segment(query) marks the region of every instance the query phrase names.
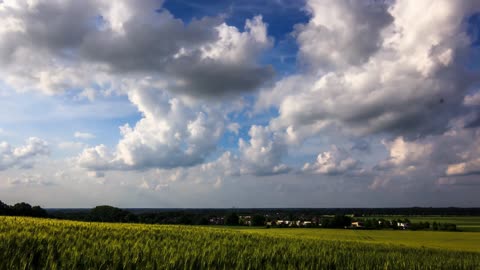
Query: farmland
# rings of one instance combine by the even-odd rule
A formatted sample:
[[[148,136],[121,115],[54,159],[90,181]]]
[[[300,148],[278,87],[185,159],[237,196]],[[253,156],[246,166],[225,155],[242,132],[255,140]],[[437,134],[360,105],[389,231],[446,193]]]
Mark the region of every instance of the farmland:
[[[119,224],[64,221],[30,218],[8,217],[0,217],[0,269],[30,269],[34,268],[49,269],[182,269],[368,269],[480,269],[480,254],[474,245],[480,240],[475,233],[447,232],[356,231],[317,229],[246,229],[165,225]],[[449,242],[444,246],[437,246],[441,242]],[[457,242],[452,243],[452,237],[456,237]],[[394,242],[395,237],[404,241]]]
[[[451,223],[456,224],[458,229],[462,231],[469,232],[480,232],[480,217],[464,216],[465,217],[457,216],[451,216],[447,217],[443,216],[414,216],[412,217],[407,217],[413,222],[429,222]]]
[[[252,233],[266,235],[271,235],[309,239],[334,241],[357,242],[368,244],[385,244],[417,248],[433,248],[456,251],[480,251],[480,233],[470,232],[450,232],[428,231],[413,231],[391,230],[358,230],[336,229],[306,229],[302,228],[292,229],[267,229],[259,228],[257,229],[236,229],[246,233]]]

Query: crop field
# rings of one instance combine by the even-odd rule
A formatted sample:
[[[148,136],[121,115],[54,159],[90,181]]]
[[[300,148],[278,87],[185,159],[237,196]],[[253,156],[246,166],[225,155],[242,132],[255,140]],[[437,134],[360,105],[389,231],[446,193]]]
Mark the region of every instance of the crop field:
[[[445,250],[460,251],[465,251],[480,252],[480,233],[470,232],[453,232],[431,231],[413,231],[391,230],[361,230],[339,229],[325,229],[287,228],[285,229],[281,228],[263,229],[265,228],[250,229],[247,227],[244,229],[238,229],[245,233],[252,233],[266,235],[271,235],[307,239],[311,239],[333,241],[343,241],[376,244],[384,244],[417,248],[433,248]]]
[[[480,232],[480,216],[379,216],[370,218],[383,218],[388,220],[393,219],[401,219],[408,218],[410,221],[415,223],[420,222],[427,222],[434,223],[432,222],[443,223],[451,223],[456,224],[458,229],[462,231],[469,232]]]
[[[452,223],[457,225],[457,228],[463,231],[480,232],[480,217],[447,217],[435,216],[431,217],[425,216],[416,216],[414,217],[410,217],[409,219],[413,222],[427,222],[427,221],[431,223],[433,222],[448,223]]]
[[[473,234],[456,233],[461,245],[452,244],[452,248],[448,249],[439,246],[435,248],[421,244],[409,245],[392,242],[393,234],[376,238],[368,233],[383,233],[379,231],[350,231],[351,235],[342,234],[339,230],[315,229],[248,229],[244,230],[207,227],[160,225],[94,223],[28,218],[0,217],[0,269],[480,269],[480,252],[473,247],[467,238],[477,237]],[[446,237],[441,231],[425,235],[423,239],[430,239]],[[412,244],[418,236],[403,234],[408,232],[397,232],[398,238],[407,237]],[[372,237],[374,241],[363,241],[362,238]]]

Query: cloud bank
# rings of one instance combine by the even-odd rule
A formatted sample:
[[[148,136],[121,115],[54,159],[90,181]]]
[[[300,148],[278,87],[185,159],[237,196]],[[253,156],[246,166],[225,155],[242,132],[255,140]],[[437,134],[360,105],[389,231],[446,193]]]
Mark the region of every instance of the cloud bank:
[[[226,191],[218,200],[235,197],[238,187],[251,201],[278,200],[296,194],[320,192],[325,198],[336,199],[327,192],[350,192],[364,198],[379,196],[379,201],[387,201],[395,194],[432,194],[427,201],[418,196],[417,202],[443,203],[435,192],[444,192],[459,200],[467,185],[478,192],[480,168],[480,72],[478,61],[478,47],[471,18],[480,14],[480,3],[474,0],[392,1],[307,0],[301,10],[305,11],[305,20],[291,25],[279,35],[280,26],[269,23],[275,14],[255,12],[242,17],[233,10],[208,16],[187,16],[169,10],[163,1],[92,1],[55,0],[49,1],[5,0],[0,2],[0,96],[16,101],[49,99],[50,104],[63,104],[55,113],[68,115],[69,110],[88,115],[89,119],[67,124],[46,115],[35,127],[25,127],[13,120],[0,129],[2,140],[13,141],[16,136],[1,130],[16,130],[20,133],[48,134],[58,147],[52,150],[47,142],[27,134],[18,135],[27,139],[25,145],[16,147],[4,141],[0,145],[0,176],[9,180],[9,188],[39,188],[50,182],[55,189],[68,179],[75,179],[71,185],[84,188],[96,185],[151,195],[156,200],[155,194],[181,194],[186,201],[195,194],[214,194]],[[107,102],[114,105],[99,111],[89,110]],[[264,194],[277,194],[253,197],[256,187]],[[305,204],[314,205],[319,198]],[[392,196],[381,197],[380,191]]]

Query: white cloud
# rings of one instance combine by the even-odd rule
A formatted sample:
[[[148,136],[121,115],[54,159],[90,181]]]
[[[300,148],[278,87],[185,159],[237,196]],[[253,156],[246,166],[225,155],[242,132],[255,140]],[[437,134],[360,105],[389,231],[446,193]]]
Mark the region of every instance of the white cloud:
[[[469,75],[465,68],[465,55],[471,48],[463,23],[466,16],[480,10],[479,1],[424,1],[420,3],[398,0],[390,7],[365,7],[365,3],[348,1],[308,1],[308,6],[313,12],[309,23],[297,29],[297,37],[300,47],[300,55],[312,64],[305,72],[283,78],[276,83],[274,87],[261,93],[256,108],[278,107],[279,116],[271,121],[271,127],[275,130],[286,130],[293,141],[297,142],[316,135],[327,126],[334,126],[353,134],[390,133],[406,137],[441,133],[446,130],[450,119],[464,113],[462,104],[469,87],[478,80]],[[418,10],[429,10],[422,15],[418,20]],[[341,20],[337,19],[336,14],[343,14]],[[369,17],[373,12],[380,16]],[[328,2],[329,8],[321,9]]]
[[[47,94],[56,94],[77,89],[82,89],[77,97],[93,100],[99,95],[105,95],[114,90],[124,94],[123,81],[149,77],[167,84],[169,91],[182,93],[191,96],[216,97],[254,90],[272,77],[272,67],[260,65],[257,60],[261,52],[273,44],[261,16],[246,20],[244,32],[223,22],[220,17],[212,18],[193,19],[187,24],[161,7],[162,3],[157,1],[136,1],[134,5],[130,0],[110,1],[50,1],[46,2],[21,0],[17,1],[3,1],[0,7],[0,72],[3,82],[18,91],[38,90]]]
[[[77,158],[77,163],[82,167],[88,168],[91,171],[101,171],[113,167],[112,162],[113,164],[113,156],[110,152],[105,145],[99,145],[94,147],[85,149]]]
[[[78,96],[78,98],[81,99],[85,98],[89,100],[90,101],[94,101],[96,98],[98,94],[97,91],[92,88],[85,88]]]
[[[451,158],[444,161],[449,164],[445,171],[446,176],[453,176],[476,175],[480,174],[480,129],[471,129],[455,130],[450,133],[445,135],[445,139],[437,144],[439,149],[444,151],[439,150],[437,155],[449,155]]]
[[[382,40],[381,31],[392,22],[392,16],[388,11],[388,6],[386,2],[372,2],[339,0],[334,2],[326,0],[311,0],[306,3],[307,9],[311,15],[311,19],[307,24],[297,26],[296,33],[300,55],[304,61],[315,67],[323,69],[341,68],[353,65],[358,65],[368,61],[369,57],[381,48]]]
[[[239,139],[239,144],[240,158],[242,163],[241,172],[243,174],[265,175],[278,174],[287,172],[291,169],[286,165],[282,163],[282,159],[287,150],[285,145],[282,141],[282,138],[273,132],[267,127],[257,126],[255,125],[250,128],[249,134],[251,139],[247,142],[242,139]]]
[[[78,161],[81,166],[91,170],[132,169],[162,168],[164,169],[195,165],[202,162],[216,149],[216,145],[224,129],[223,117],[214,109],[203,106],[203,109],[197,105],[190,107],[180,99],[172,98],[161,90],[140,87],[129,91],[129,98],[143,114],[143,118],[137,122],[133,128],[128,125],[121,127],[122,138],[112,153],[103,146],[87,149],[78,157]]]
[[[26,144],[22,146],[13,147],[6,142],[0,142],[0,170],[4,170],[15,167],[28,168],[32,167],[36,157],[41,156],[49,155],[50,152],[48,144],[44,141],[36,137],[32,137],[26,140]]]
[[[475,94],[465,96],[463,103],[464,105],[469,106],[480,106],[480,92],[473,93]]]
[[[352,174],[356,172],[361,172],[360,166],[360,162],[352,158],[348,152],[345,149],[339,148],[336,146],[332,146],[330,151],[323,152],[318,155],[316,162],[312,163],[305,163],[301,171],[321,174],[334,175],[344,174],[348,173]]]
[[[479,174],[480,174],[480,158],[477,159],[471,160],[469,160],[469,161],[456,164],[452,164],[447,167],[446,173],[448,176],[457,175]]]
[[[397,137],[396,139],[390,142],[383,141],[383,143],[389,151],[389,158],[385,161],[380,164],[380,168],[401,167],[405,167],[412,168],[409,166],[414,166],[418,164],[426,161],[429,159],[432,152],[432,145],[425,142],[411,142],[405,141],[403,137]]]
[[[0,118],[6,124],[53,122],[72,118],[90,123],[92,119],[140,119],[135,123],[121,125],[119,142],[88,146],[84,140],[93,139],[96,135],[81,130],[72,134],[79,142],[57,140],[57,150],[81,152],[72,160],[39,159],[50,153],[47,143],[37,139],[28,140],[25,146],[14,147],[7,143],[0,143],[0,176],[10,188],[26,192],[48,184],[45,179],[55,179],[65,192],[67,204],[80,186],[88,203],[120,200],[137,204],[137,200],[157,204],[166,197],[176,206],[205,197],[213,204],[224,195],[223,202],[237,201],[261,205],[265,202],[295,204],[298,197],[313,194],[308,206],[317,205],[322,197],[334,201],[349,197],[353,203],[377,196],[403,196],[402,191],[419,191],[422,203],[425,192],[453,185],[476,184],[480,169],[479,120],[476,106],[480,105],[480,94],[471,91],[478,81],[473,71],[465,68],[465,61],[472,50],[465,26],[465,17],[480,10],[478,0],[390,1],[308,0],[306,8],[311,17],[307,23],[296,26],[293,35],[299,45],[297,73],[279,79],[273,85],[267,84],[274,76],[272,67],[264,63],[276,57],[285,39],[274,42],[261,15],[246,20],[243,27],[228,25],[223,16],[192,19],[188,23],[176,18],[157,1],[78,1],[70,0],[60,1],[0,0],[0,108],[13,103]],[[13,92],[36,91],[55,96],[49,97],[28,93],[28,105],[17,105],[17,100],[27,100],[27,94]],[[236,150],[224,140],[240,137]],[[278,46],[265,57],[261,54],[273,46]],[[35,165],[35,173],[21,174]],[[242,137],[244,129],[250,129],[247,138]],[[438,192],[430,196],[438,202]],[[253,91],[263,89],[258,97]],[[160,196],[153,193],[168,190]],[[380,189],[392,192],[373,192]]]
[[[76,138],[83,139],[91,139],[95,138],[95,135],[87,132],[78,132],[78,131],[74,133],[74,137]]]
[[[237,135],[239,134],[239,131],[241,127],[239,123],[234,123],[236,122],[228,124],[227,129],[231,132]]]

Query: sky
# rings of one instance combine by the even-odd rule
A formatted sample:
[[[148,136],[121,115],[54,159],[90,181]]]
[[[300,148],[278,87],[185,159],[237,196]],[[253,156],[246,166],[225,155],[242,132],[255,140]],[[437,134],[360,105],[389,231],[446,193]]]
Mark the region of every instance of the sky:
[[[0,200],[9,203],[24,201],[46,207],[89,207],[106,204],[122,207],[192,208],[268,207],[480,207],[480,34],[480,2],[475,0],[373,0],[239,1],[129,0],[0,0]]]

